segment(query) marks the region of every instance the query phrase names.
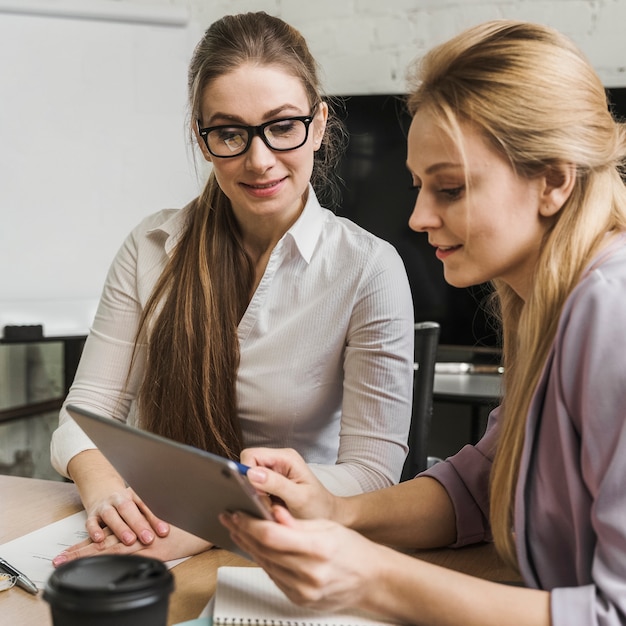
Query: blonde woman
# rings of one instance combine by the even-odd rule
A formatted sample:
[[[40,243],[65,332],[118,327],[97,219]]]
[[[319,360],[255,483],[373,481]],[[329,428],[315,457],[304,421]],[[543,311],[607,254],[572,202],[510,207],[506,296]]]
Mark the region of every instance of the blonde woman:
[[[407,166],[418,193],[409,226],[427,234],[449,283],[461,287],[492,280],[501,315],[505,365],[504,400],[491,415],[484,439],[404,484],[360,496],[340,499],[326,492],[292,451],[247,450],[241,460],[256,467],[247,474],[258,489],[282,498],[289,510],[276,506],[277,523],[255,521],[241,514],[223,517],[235,540],[257,560],[293,600],[325,610],[357,605],[403,623],[431,625],[524,626],[626,625],[626,230],[626,190],[619,173],[626,159],[626,127],[612,118],[601,81],[570,40],[546,26],[498,20],[472,28],[431,51],[420,63],[408,104],[413,117],[408,137]],[[504,559],[519,569],[527,588],[502,585],[436,567],[386,547],[460,546],[492,539]]]

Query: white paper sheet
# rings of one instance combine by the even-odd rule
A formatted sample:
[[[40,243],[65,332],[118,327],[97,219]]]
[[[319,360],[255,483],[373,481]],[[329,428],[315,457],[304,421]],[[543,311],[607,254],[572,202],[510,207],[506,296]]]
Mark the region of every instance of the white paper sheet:
[[[40,590],[44,587],[47,580],[54,570],[52,559],[65,549],[87,538],[88,534],[85,529],[86,515],[85,511],[81,511],[9,542],[0,545],[0,556],[32,580]],[[170,569],[186,559],[182,558],[165,563]]]

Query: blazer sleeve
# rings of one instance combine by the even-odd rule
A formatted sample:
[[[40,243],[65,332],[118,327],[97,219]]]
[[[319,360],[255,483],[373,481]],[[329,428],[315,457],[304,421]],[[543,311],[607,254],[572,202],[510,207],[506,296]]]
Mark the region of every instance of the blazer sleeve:
[[[589,578],[577,587],[553,588],[551,601],[552,623],[556,626],[623,626],[626,613],[626,319],[626,274],[625,270],[611,271],[611,267],[593,272],[584,290],[580,290],[572,302],[558,350],[561,367],[560,383],[569,414],[580,437],[580,470],[591,501],[590,514],[591,535],[586,542],[581,542],[579,558],[590,562]],[[618,259],[608,266],[617,267]]]
[[[453,504],[456,519],[457,537],[456,542],[450,547],[459,547],[492,539],[489,517],[489,481],[496,445],[500,407],[496,407],[490,414],[485,434],[477,444],[464,446],[457,454],[435,465],[421,474],[436,479],[446,490]]]

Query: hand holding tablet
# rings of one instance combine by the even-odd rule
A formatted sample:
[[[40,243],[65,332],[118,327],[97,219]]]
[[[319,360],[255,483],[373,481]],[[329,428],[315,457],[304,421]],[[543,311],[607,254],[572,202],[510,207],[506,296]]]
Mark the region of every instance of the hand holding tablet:
[[[262,519],[273,519],[270,509],[244,476],[248,467],[236,462],[184,444],[179,443],[96,414],[80,406],[68,405],[67,411],[127,483],[157,516],[176,526],[223,548],[242,554],[241,550],[232,542],[228,532],[219,521],[219,514],[225,511],[241,511]]]

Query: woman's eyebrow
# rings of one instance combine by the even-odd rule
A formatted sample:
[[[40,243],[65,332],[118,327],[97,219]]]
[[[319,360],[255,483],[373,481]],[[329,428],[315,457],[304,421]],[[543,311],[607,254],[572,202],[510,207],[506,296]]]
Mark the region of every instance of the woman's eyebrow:
[[[445,162],[441,162],[435,163],[426,168],[425,174],[431,175],[445,169],[463,169],[463,165],[460,163],[443,161]]]
[[[300,114],[302,109],[294,104],[286,103],[267,111],[260,119],[271,120],[285,115],[296,114]],[[243,125],[249,125],[250,123],[237,115],[218,111],[215,111],[208,119],[208,126],[213,125],[215,120],[222,120],[236,124]]]
[[[453,169],[458,170],[462,170],[464,166],[460,163],[450,162],[440,162],[429,165],[424,172],[425,175],[431,175],[436,173],[442,170]],[[405,165],[410,174],[418,178],[417,174],[412,170],[407,160],[405,163]]]

